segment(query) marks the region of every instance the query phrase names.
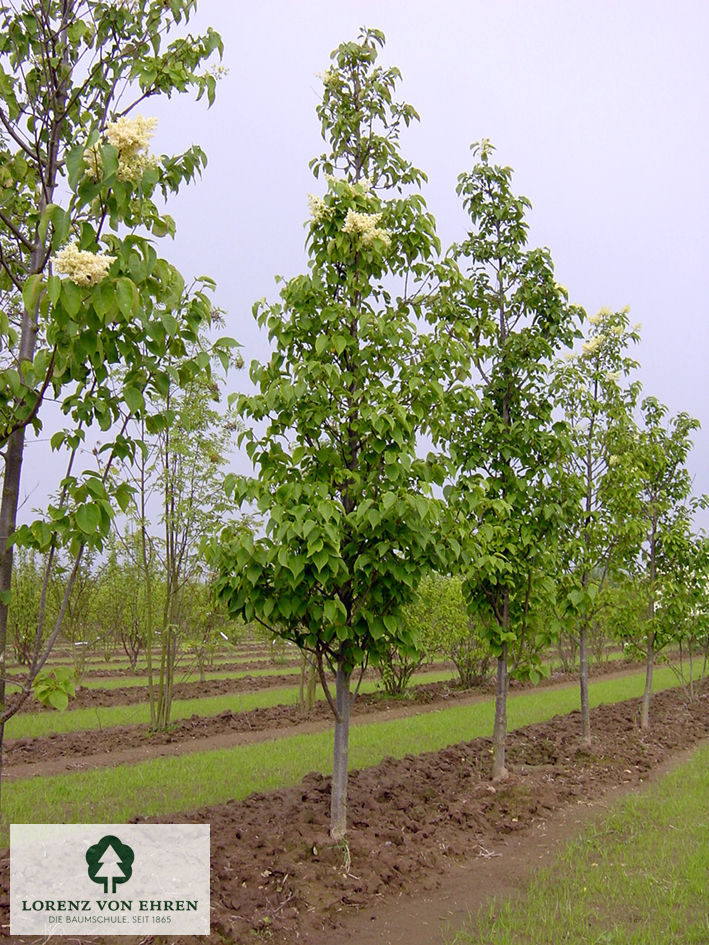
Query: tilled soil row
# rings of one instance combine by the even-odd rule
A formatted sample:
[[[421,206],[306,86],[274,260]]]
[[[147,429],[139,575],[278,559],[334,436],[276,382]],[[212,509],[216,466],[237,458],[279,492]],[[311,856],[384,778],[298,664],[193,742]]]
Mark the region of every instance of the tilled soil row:
[[[282,686],[298,686],[301,674],[295,672],[265,676],[257,676],[247,675],[243,677],[176,683],[173,688],[173,699],[201,698]],[[112,689],[96,688],[79,688],[69,704],[72,709],[106,707],[144,703],[148,700],[148,686],[137,685]],[[22,712],[39,711],[52,712],[57,710],[42,705],[32,698],[24,704]],[[452,669],[452,663],[436,663],[424,666],[422,671],[431,672]],[[369,668],[365,673],[365,678],[378,678],[377,672]]]
[[[271,676],[246,676],[229,679],[212,679],[183,683],[176,683],[173,688],[173,699],[199,698],[288,685],[298,685],[299,675],[295,673],[283,673]],[[94,708],[145,703],[148,699],[148,686],[135,685],[113,689],[93,688],[79,688],[70,701],[70,708]],[[51,708],[44,707],[35,700],[28,700],[23,707],[23,711],[56,711]]]
[[[317,945],[332,941],[344,918],[402,892],[426,892],[443,886],[447,867],[481,855],[489,856],[505,836],[538,827],[567,805],[596,799],[614,785],[640,783],[650,769],[709,735],[709,683],[704,680],[692,705],[681,690],[669,690],[653,696],[651,731],[639,730],[639,699],[592,709],[593,750],[580,750],[581,720],[578,712],[512,732],[508,738],[509,780],[494,785],[489,781],[491,739],[477,739],[433,753],[386,759],[379,765],[351,773],[349,784],[349,846],[334,845],[327,837],[330,779],[311,773],[296,787],[166,818],[157,821],[211,824],[211,943],[240,943],[263,938],[276,945],[295,942]],[[7,852],[0,860],[0,920],[7,929],[9,902],[9,858]],[[193,936],[175,936],[168,941],[173,945],[205,941]],[[83,945],[97,945],[106,938],[81,938]],[[40,942],[37,938],[17,937],[16,942]]]
[[[299,666],[301,661],[292,659],[275,662],[267,657],[260,659],[255,659],[226,663],[218,663],[205,669],[207,674],[214,672],[224,672],[256,670],[270,668],[282,668]],[[129,667],[115,668],[94,668],[89,663],[84,670],[84,678],[118,678],[122,676],[145,676],[147,681],[148,670],[143,666],[134,670]],[[176,671],[177,678],[187,670],[192,674],[198,672],[197,666],[188,663],[186,667],[180,666]],[[22,672],[22,668],[18,668],[16,672]]]
[[[117,726],[99,730],[54,733],[44,736],[4,741],[4,764],[10,777],[14,766],[56,761],[60,759],[78,759],[130,749],[190,742],[226,734],[266,731],[278,729],[288,730],[312,722],[332,720],[331,710],[325,701],[318,701],[309,712],[299,706],[284,704],[241,712],[227,710],[215,716],[194,715],[174,723],[164,732],[150,731],[148,725]],[[392,707],[410,706],[414,710],[419,706],[437,703],[450,704],[451,700],[469,698],[473,696],[490,697],[493,685],[465,690],[452,677],[449,681],[419,684],[410,687],[405,697],[386,697],[383,692],[359,695],[353,705],[353,716],[364,716]],[[617,664],[602,664],[591,669],[593,677],[618,673]],[[575,674],[554,673],[546,685],[555,685],[575,681]],[[512,681],[512,689],[528,688],[529,684]],[[631,668],[626,666],[622,669],[627,672]]]

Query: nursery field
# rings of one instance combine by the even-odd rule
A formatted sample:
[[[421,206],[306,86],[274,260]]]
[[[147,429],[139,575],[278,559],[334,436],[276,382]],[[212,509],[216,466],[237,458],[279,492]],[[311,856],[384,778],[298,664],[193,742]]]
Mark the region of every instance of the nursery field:
[[[447,916],[450,936],[463,921],[462,907],[489,906],[488,897],[506,890],[513,874],[525,878],[531,860],[528,846],[549,838],[570,811],[592,809],[612,788],[639,786],[661,763],[709,736],[709,685],[702,680],[692,702],[668,665],[655,670],[651,731],[640,733],[637,710],[644,677],[641,666],[610,660],[593,668],[590,689],[594,738],[591,752],[581,750],[577,684],[574,675],[555,670],[538,686],[512,684],[509,701],[509,780],[495,786],[489,782],[494,696],[491,686],[461,691],[452,663],[422,665],[405,696],[387,697],[376,673],[368,670],[354,706],[350,742],[349,845],[333,844],[328,835],[329,783],[332,761],[332,716],[321,692],[309,711],[299,704],[300,663],[286,657],[274,664],[267,648],[249,644],[219,654],[202,682],[186,670],[176,687],[172,726],[165,732],[151,732],[144,667],[87,660],[81,688],[64,713],[30,705],[8,724],[4,766],[2,846],[7,847],[9,822],[125,822],[139,820],[210,823],[212,840],[212,937],[213,942],[397,942],[441,942],[437,915]],[[0,922],[8,930],[8,853],[3,854]],[[470,898],[469,870],[476,871],[479,899]],[[488,941],[472,931],[459,941]],[[449,908],[456,887],[459,912]],[[410,924],[401,921],[404,901]],[[60,650],[53,662],[67,663]]]

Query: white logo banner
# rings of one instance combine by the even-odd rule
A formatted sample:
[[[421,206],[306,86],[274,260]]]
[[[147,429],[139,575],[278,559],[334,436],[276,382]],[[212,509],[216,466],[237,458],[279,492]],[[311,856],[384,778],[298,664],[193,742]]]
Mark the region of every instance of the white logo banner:
[[[11,824],[10,843],[10,931],[12,935],[208,935],[210,930],[210,825],[121,824],[111,825]]]

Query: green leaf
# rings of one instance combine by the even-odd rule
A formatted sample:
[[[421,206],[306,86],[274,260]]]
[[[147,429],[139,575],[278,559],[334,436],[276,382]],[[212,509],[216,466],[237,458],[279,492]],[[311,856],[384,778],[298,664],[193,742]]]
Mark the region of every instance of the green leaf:
[[[122,276],[117,280],[116,287],[116,296],[119,308],[123,315],[128,318],[137,313],[139,305],[139,296],[137,288],[130,278]]]
[[[79,528],[84,534],[93,536],[96,533],[101,522],[101,515],[100,510],[97,505],[91,504],[85,504],[78,507],[76,514],[76,521]]]
[[[145,409],[145,402],[143,394],[138,388],[131,386],[126,386],[123,391],[123,398],[128,408],[132,414],[137,414],[141,412]]]
[[[23,303],[26,311],[30,313],[34,312],[41,292],[43,287],[43,279],[41,274],[33,274],[27,279],[23,288]]]
[[[82,307],[82,296],[81,291],[78,285],[68,279],[62,279],[61,302],[64,308],[70,316],[75,317],[80,311]]]
[[[52,707],[60,711],[64,711],[68,707],[69,698],[68,693],[61,691],[55,690],[48,693],[47,700]]]

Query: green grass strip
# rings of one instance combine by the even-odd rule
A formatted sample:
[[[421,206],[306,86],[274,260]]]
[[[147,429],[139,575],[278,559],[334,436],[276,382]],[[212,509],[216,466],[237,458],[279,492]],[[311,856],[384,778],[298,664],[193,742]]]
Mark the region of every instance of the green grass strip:
[[[150,709],[147,702],[126,705],[85,708],[55,712],[19,713],[8,721],[5,732],[8,739],[34,737],[61,732],[99,730],[122,725],[150,724]],[[173,701],[172,720],[176,721],[195,715],[211,717],[225,711],[244,712],[257,708],[297,704],[299,687],[273,687],[257,691]],[[442,681],[453,678],[450,670],[416,674],[412,681],[419,683]],[[362,692],[373,692],[382,687],[377,680],[366,680],[361,687]]]
[[[589,829],[563,852],[552,866],[536,875],[524,896],[481,910],[472,931],[460,931],[450,945],[558,945],[562,943],[596,943],[600,945],[705,945],[709,940],[709,910],[707,906],[707,877],[709,873],[709,821],[706,816],[709,793],[709,746],[703,746],[685,763],[643,793],[629,796],[600,824]]]
[[[295,784],[309,771],[332,772],[332,731],[298,735],[226,749],[159,758],[133,765],[10,782],[3,789],[3,824],[31,822],[123,822],[136,815],[167,814],[244,797],[255,791],[267,791]],[[350,738],[350,768],[374,766],[384,758],[432,751],[491,732],[495,704],[491,701],[461,705],[385,722],[354,724]],[[560,689],[519,693],[509,698],[508,717],[510,729],[541,721],[575,709],[579,700],[576,685]],[[590,687],[591,705],[622,700],[641,694],[645,674],[637,673],[632,676],[594,682]],[[670,687],[675,681],[669,669],[656,672],[656,690]]]

